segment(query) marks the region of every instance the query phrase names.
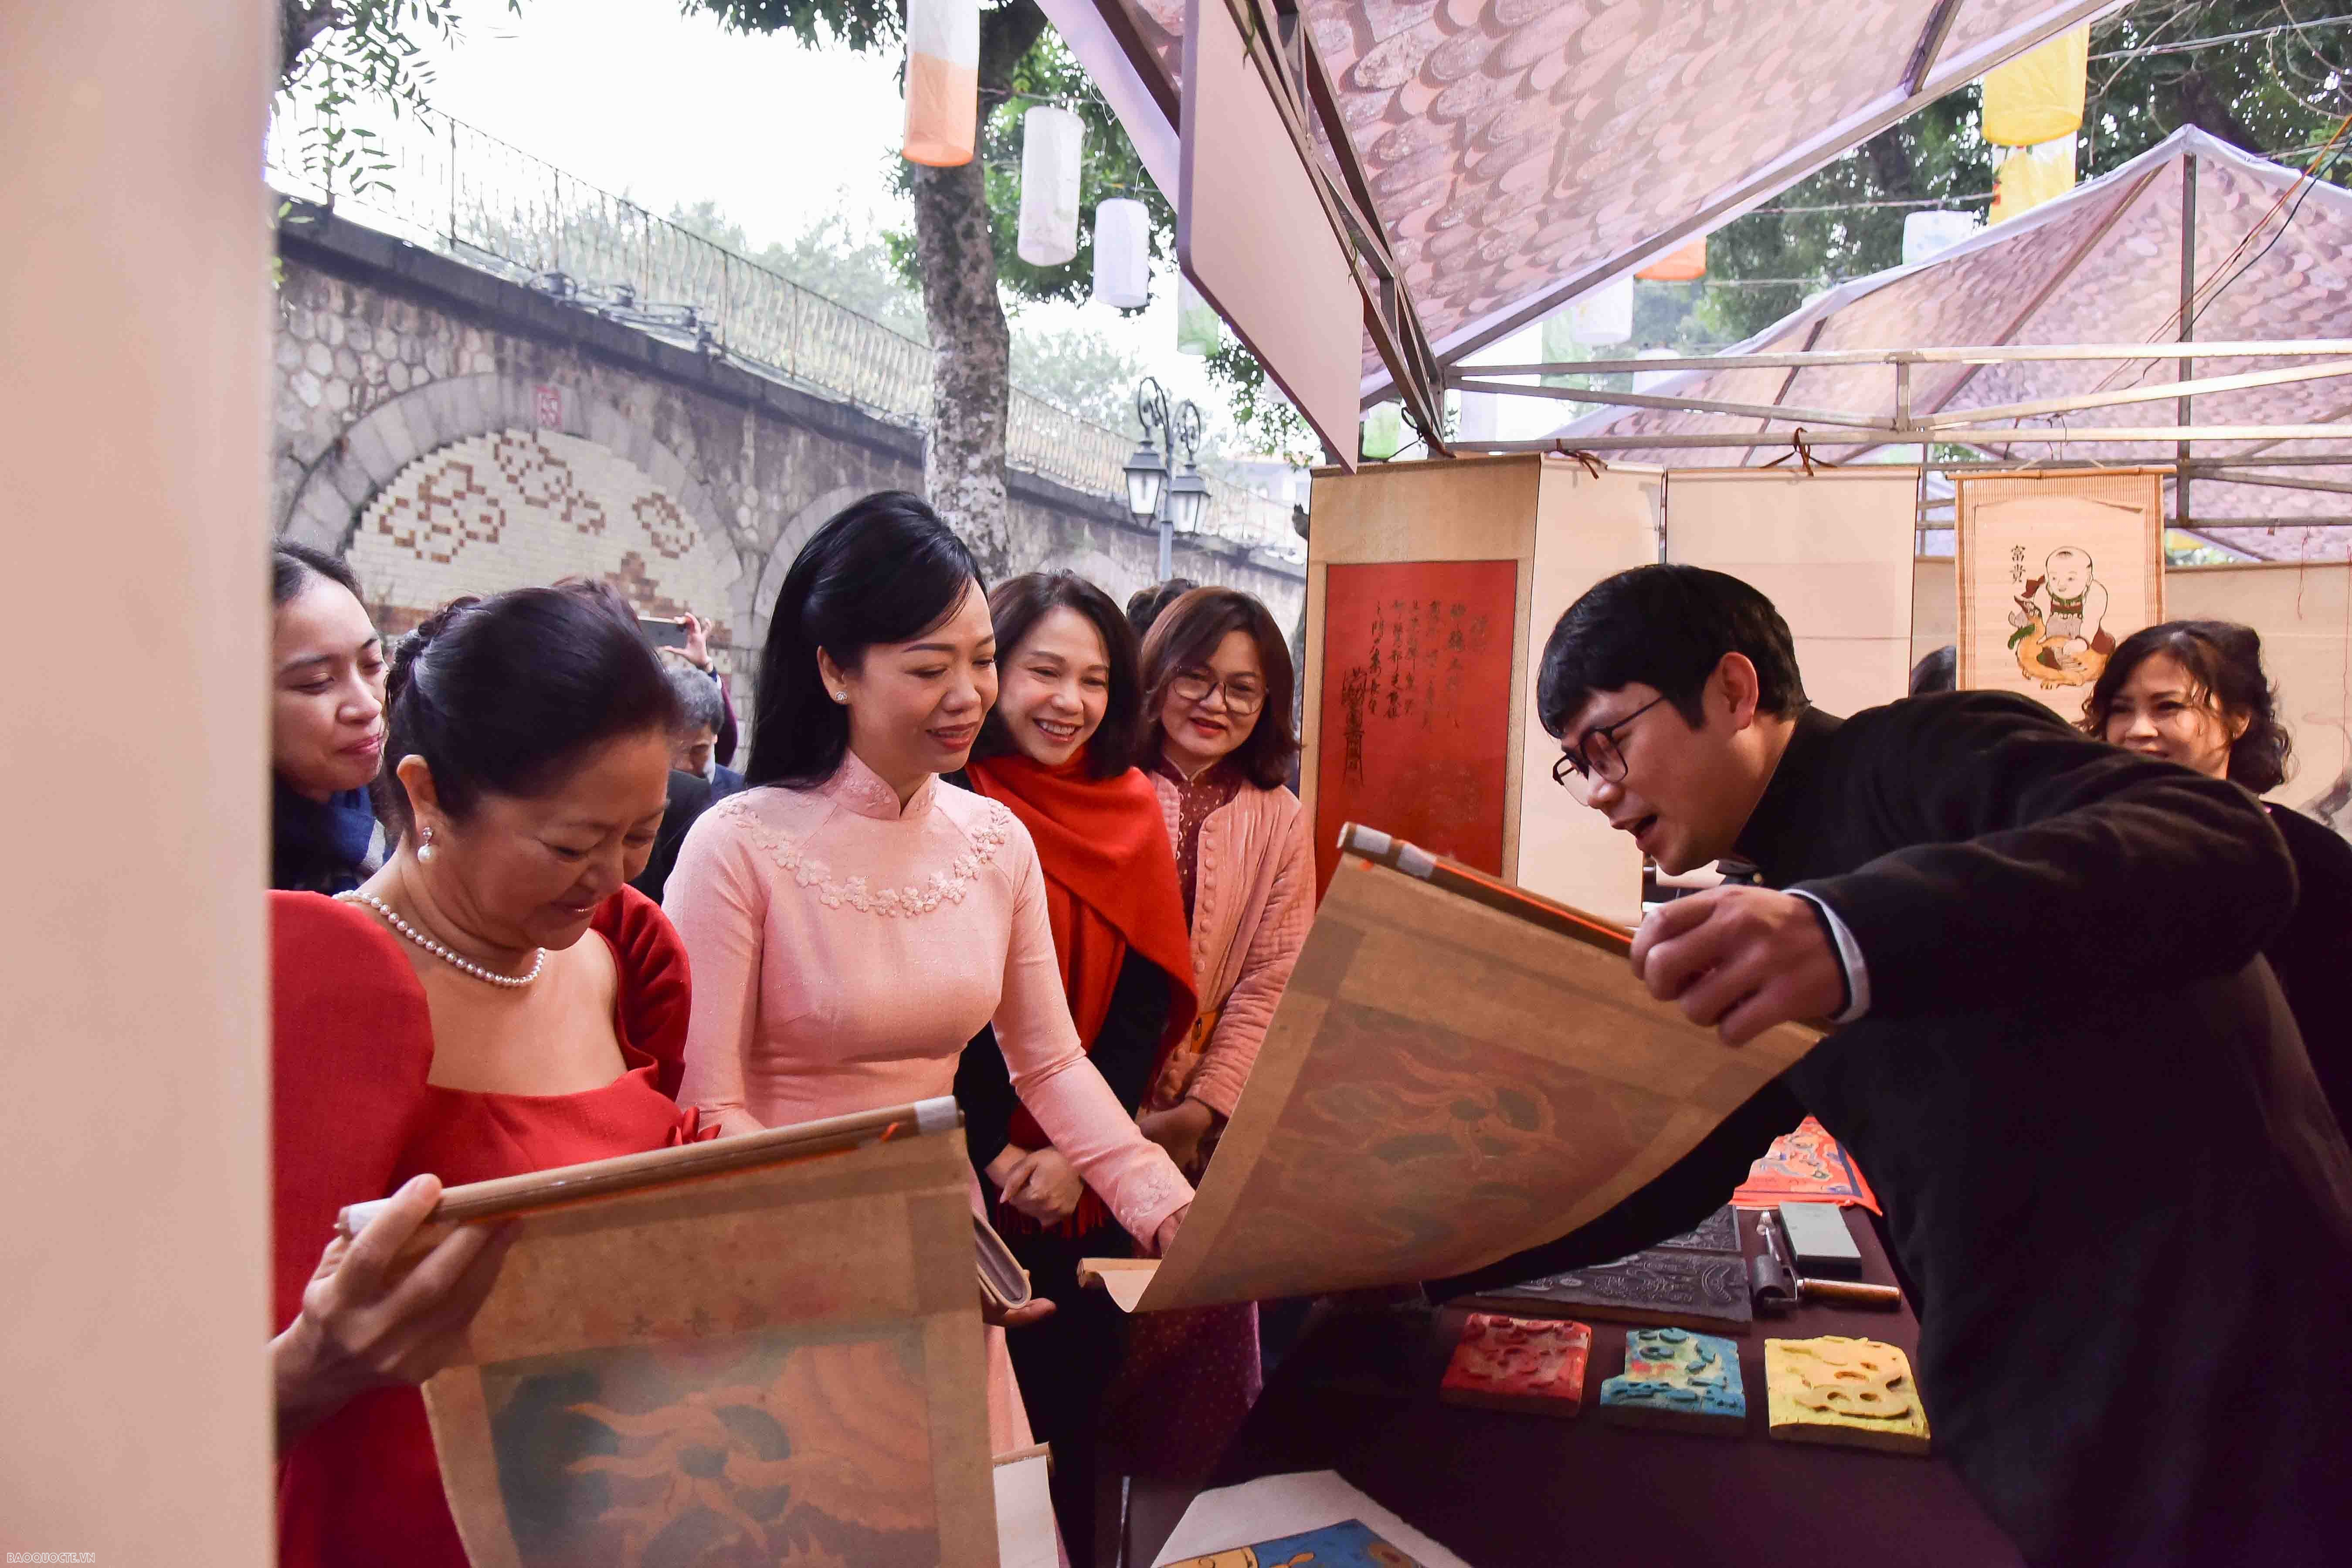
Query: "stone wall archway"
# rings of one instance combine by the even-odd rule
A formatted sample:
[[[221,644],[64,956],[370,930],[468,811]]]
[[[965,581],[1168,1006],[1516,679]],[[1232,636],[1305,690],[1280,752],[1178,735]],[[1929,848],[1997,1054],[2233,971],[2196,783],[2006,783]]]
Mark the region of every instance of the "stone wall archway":
[[[847,485],[832,488],[799,508],[779,531],[751,595],[744,623],[748,629],[746,640],[751,647],[764,647],[774,604],[792,563],[811,536],[835,514],[873,490],[867,486]]]
[[[437,382],[389,399],[352,424],[305,477],[280,521],[279,534],[345,557],[394,631],[458,594],[493,592],[573,574],[593,574],[611,583],[647,616],[695,612],[716,623],[719,641],[740,644],[748,603],[740,561],[706,489],[680,458],[616,408],[581,397],[567,387],[485,374]]]

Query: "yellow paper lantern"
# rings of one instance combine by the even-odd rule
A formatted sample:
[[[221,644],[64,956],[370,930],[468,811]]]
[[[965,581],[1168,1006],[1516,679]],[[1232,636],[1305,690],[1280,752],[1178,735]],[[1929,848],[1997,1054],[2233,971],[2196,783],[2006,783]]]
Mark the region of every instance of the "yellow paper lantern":
[[[2084,119],[2089,29],[2087,25],[2069,31],[1987,73],[1982,79],[1981,132],[1987,141],[1997,145],[2021,147],[2042,143],[2078,132]]]
[[[1706,272],[1706,241],[1704,237],[1693,240],[1635,273],[1636,279],[1666,282],[1692,281],[1703,279]]]
[[[959,166],[973,157],[978,116],[977,68],[980,31],[978,0],[909,0],[907,15],[906,121],[901,154],[910,162],[933,166]]]
[[[1994,197],[1988,221],[1997,223],[2019,215],[2066,193],[2075,185],[2075,137],[2071,132],[2052,142],[2011,152],[2001,162],[1996,173]]]

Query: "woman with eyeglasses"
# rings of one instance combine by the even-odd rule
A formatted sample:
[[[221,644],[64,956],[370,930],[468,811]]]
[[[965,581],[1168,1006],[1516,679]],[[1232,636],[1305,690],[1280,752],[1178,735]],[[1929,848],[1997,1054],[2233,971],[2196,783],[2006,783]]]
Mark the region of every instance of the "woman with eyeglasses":
[[[1308,829],[1298,798],[1285,785],[1297,746],[1292,725],[1295,674],[1280,626],[1260,600],[1235,589],[1210,586],[1185,593],[1155,621],[1143,652],[1149,762],[1177,856],[1201,1014],[1188,1037],[1169,1053],[1146,1095],[1140,1125],[1196,1182],[1244,1086],[1311,922],[1315,882]],[[1139,1419],[1106,1423],[1136,1447],[1129,1457],[1134,1473],[1184,1476],[1212,1466],[1253,1404],[1261,1383],[1255,1306],[1136,1318],[1118,1405]]]

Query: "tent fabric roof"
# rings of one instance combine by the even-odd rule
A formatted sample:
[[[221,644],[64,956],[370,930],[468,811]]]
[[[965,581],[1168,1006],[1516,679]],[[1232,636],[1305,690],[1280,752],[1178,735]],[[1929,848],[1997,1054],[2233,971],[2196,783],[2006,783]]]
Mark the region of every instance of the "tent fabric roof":
[[[1925,261],[1845,283],[1727,352],[1733,353],[1970,346],[2172,342],[2177,336],[2184,159],[2197,155],[2197,336],[2209,341],[2285,341],[2352,335],[2352,190],[2307,183],[2287,228],[2265,219],[2298,178],[2297,171],[2257,158],[2195,129],[2184,129],[2124,166]],[[2175,361],[2054,361],[1915,367],[1913,413],[1961,412],[2175,379]],[[1654,394],[1894,416],[1894,372],[1885,365],[1689,371],[1650,389]],[[2325,379],[2202,395],[2192,405],[2196,424],[2325,424],[2352,418],[2352,379]],[[2063,426],[2139,426],[2174,424],[2176,405],[2169,398],[2021,422],[2042,432],[2001,456],[2169,462],[2170,447],[2065,442]],[[2352,513],[2352,495],[2193,479],[2189,507],[2195,518],[2299,518]],[[1560,437],[1759,431],[1766,421],[1721,415],[1645,410],[1594,413],[1564,427]],[[2216,541],[2267,559],[2343,556],[2352,527],[2215,531]],[[2334,453],[2345,467],[2281,469],[2283,476],[2352,480],[2352,451],[2327,442],[2198,442],[2198,458]],[[2199,358],[2196,376],[2223,375],[2309,361]],[[1681,450],[1671,458],[1685,466],[1766,462],[1775,454]],[[1666,460],[1670,448],[1612,452],[1628,461]]]
[[[1905,77],[1939,5],[1936,0],[1841,0],[1830,27],[1814,0],[1303,0],[1305,23],[1337,86],[1340,109],[1428,340],[1450,362],[1739,214],[1895,119],[2056,31],[2115,6],[2118,0],[1954,0],[1948,37],[1916,92],[1906,92]],[[1098,81],[1156,68],[1160,90],[1115,99],[1139,147],[1165,148],[1181,60],[1185,0],[1044,0],[1049,14]],[[1143,59],[1106,58],[1113,31],[1137,38]],[[1367,351],[1365,395],[1388,386],[1386,369]]]

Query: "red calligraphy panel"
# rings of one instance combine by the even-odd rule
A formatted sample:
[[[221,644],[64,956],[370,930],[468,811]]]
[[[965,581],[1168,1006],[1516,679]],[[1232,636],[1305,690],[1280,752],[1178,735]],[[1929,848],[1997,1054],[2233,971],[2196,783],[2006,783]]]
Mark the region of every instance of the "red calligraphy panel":
[[[1502,873],[1518,563],[1505,560],[1329,566],[1325,601],[1315,827],[1319,895],[1336,868],[1339,828],[1350,820],[1393,834],[1430,851],[1497,875]]]

